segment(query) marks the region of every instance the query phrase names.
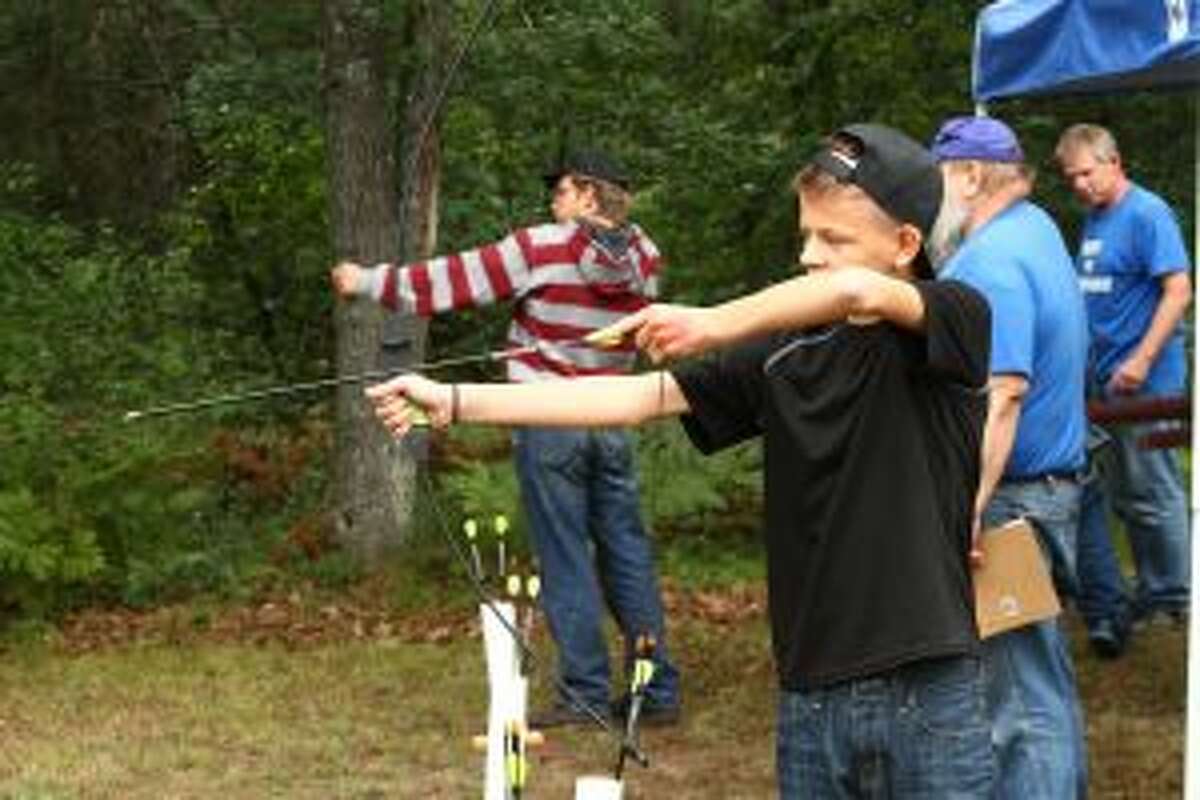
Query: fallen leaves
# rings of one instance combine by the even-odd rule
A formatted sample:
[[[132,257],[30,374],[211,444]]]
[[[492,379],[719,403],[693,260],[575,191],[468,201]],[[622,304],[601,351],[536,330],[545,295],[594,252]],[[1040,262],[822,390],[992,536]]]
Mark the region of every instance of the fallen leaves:
[[[111,648],[167,643],[211,642],[276,644],[295,649],[314,647],[338,642],[371,640],[398,644],[407,642],[440,644],[466,637],[480,636],[479,616],[471,606],[400,611],[389,607],[386,600],[367,590],[333,598],[308,589],[296,589],[240,605],[218,606],[182,605],[143,610],[121,608],[84,610],[66,618],[59,626],[58,647],[68,653],[86,653]],[[699,619],[716,625],[732,625],[765,614],[766,596],[762,586],[744,585],[718,590],[683,590],[669,583],[664,586],[664,603],[670,617]]]

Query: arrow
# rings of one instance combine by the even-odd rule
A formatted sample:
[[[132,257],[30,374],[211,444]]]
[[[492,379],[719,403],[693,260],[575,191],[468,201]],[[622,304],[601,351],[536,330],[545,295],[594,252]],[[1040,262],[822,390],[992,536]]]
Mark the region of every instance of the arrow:
[[[377,370],[304,382],[266,387],[259,389],[220,395],[189,402],[182,402],[129,411],[122,418],[127,422],[196,411],[214,407],[315,391],[345,385],[352,385],[384,380],[402,374],[414,372],[429,372],[474,363],[512,359],[538,352],[538,346],[531,345],[452,358],[388,370]]]

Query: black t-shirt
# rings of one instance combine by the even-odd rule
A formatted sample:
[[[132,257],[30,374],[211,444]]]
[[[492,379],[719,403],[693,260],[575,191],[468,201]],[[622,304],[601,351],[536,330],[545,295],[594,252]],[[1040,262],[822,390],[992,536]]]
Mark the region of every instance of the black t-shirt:
[[[925,305],[926,331],[917,334],[887,323],[853,324],[775,335],[681,366],[673,373],[692,409],[681,419],[698,449],[707,454],[758,435],[764,435],[768,585],[773,645],[782,687],[793,691],[875,674],[914,660],[974,652],[977,642],[968,559],[973,502],[978,483],[990,341],[990,311],[982,295],[962,283],[945,281],[916,283]]]

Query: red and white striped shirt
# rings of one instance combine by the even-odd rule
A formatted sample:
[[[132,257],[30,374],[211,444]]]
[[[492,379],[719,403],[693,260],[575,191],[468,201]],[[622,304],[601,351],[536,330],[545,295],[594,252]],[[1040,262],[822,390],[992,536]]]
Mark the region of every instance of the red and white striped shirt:
[[[389,309],[425,316],[511,299],[515,302],[507,338],[510,347],[538,346],[537,351],[507,360],[509,381],[532,382],[572,376],[629,373],[637,356],[632,343],[604,349],[585,344],[582,338],[641,308],[656,296],[661,258],[656,246],[637,225],[629,225],[624,247],[608,245],[595,229],[575,221],[560,224],[552,223],[516,230],[501,241],[471,250],[401,266],[383,264],[369,271],[365,291]]]

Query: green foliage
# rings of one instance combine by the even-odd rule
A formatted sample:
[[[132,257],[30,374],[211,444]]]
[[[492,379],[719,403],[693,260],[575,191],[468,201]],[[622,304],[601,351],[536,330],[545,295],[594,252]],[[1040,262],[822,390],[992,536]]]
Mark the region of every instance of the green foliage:
[[[348,552],[338,551],[327,554],[314,561],[307,560],[298,562],[293,568],[295,576],[302,581],[308,580],[314,585],[323,589],[346,589],[364,576],[364,569],[361,561]]]
[[[94,532],[88,529],[73,527],[71,518],[41,504],[28,487],[20,487],[14,491],[0,492],[0,609],[15,608],[27,614],[40,615],[52,610],[54,594],[60,586],[77,583],[94,575],[103,567],[103,557],[97,545]]]
[[[445,448],[447,456],[444,466],[439,465],[436,484],[427,484],[437,495],[425,498],[421,524],[424,538],[436,542],[435,548],[445,549],[443,538],[447,533],[465,544],[463,525],[471,519],[477,527],[477,543],[486,553],[493,553],[497,541],[495,521],[498,516],[506,517],[508,527],[504,540],[508,557],[525,563],[532,560],[527,521],[522,510],[519,485],[510,451],[510,435],[508,430],[465,427],[451,429]]]
[[[175,0],[146,4],[100,0],[92,5],[17,3],[0,15],[0,56],[11,90],[0,97],[0,340],[0,604],[33,615],[93,599],[149,604],[195,592],[235,593],[288,574],[329,586],[352,580],[356,571],[312,531],[327,489],[328,405],[266,404],[125,425],[127,409],[331,374],[333,361],[325,152],[319,38],[321,5]],[[512,227],[546,218],[542,168],[565,147],[599,144],[629,164],[639,188],[634,215],[666,254],[665,295],[681,302],[714,303],[790,274],[799,248],[790,177],[821,136],[844,122],[878,119],[927,139],[945,115],[968,112],[970,48],[977,3],[904,0],[708,1],[619,0],[591,5],[526,0],[504,4],[450,85],[437,134],[441,150],[439,251],[456,250],[498,238]],[[1043,176],[1037,191],[1072,240],[1078,214],[1049,157],[1058,133],[1071,122],[1092,120],[1114,128],[1133,177],[1167,196],[1193,234],[1194,169],[1195,105],[1176,94],[1002,102],[991,110],[1014,125]],[[680,536],[708,559],[758,521],[761,456],[754,445],[709,459],[696,454],[673,423],[644,429],[638,451],[646,514],[660,537]],[[455,431],[438,476],[440,500],[454,524],[507,511],[523,543],[516,482],[502,434]],[[398,147],[413,75],[426,59],[448,60],[411,36],[416,4],[379,0],[362,17],[377,23]],[[497,307],[440,318],[431,328],[431,356],[484,351],[501,342],[508,312]],[[446,3],[455,47],[482,6],[474,0]],[[482,367],[448,377],[495,380],[500,371]]]
[[[766,567],[763,549],[757,530],[733,526],[707,532],[689,531],[684,535],[672,536],[662,541],[657,548],[660,572],[683,586],[702,589],[726,587],[739,584],[761,585],[765,580]]]
[[[188,294],[187,284],[178,282],[169,262],[148,263],[123,252],[107,231],[88,238],[65,225],[0,217],[0,337],[7,343],[0,357],[0,482],[5,488],[0,506],[0,550],[7,604],[27,613],[44,613],[53,609],[56,590],[97,578],[112,562],[104,548],[105,516],[125,493],[92,490],[109,479],[120,488],[128,466],[155,451],[155,443],[141,449],[118,429],[118,403],[132,403],[164,386],[175,385],[186,369],[186,338],[165,333],[156,317],[155,302],[178,305],[178,298]],[[156,338],[158,360],[149,359],[148,339]]]
[[[198,590],[221,590],[235,584],[265,558],[272,540],[254,532],[268,513],[285,520],[298,512],[277,489],[261,493],[273,470],[285,472],[300,488],[315,472],[307,458],[291,460],[300,466],[274,465],[269,454],[256,472],[237,458],[243,449],[283,449],[289,441],[321,437],[300,427],[281,434],[264,433],[270,445],[239,440],[224,446],[191,420],[149,419],[136,423],[123,422],[124,412],[162,400],[210,392],[219,380],[221,330],[207,330],[190,316],[201,287],[191,279],[178,252],[154,258],[127,249],[106,229],[87,236],[67,225],[0,217],[0,337],[7,343],[0,358],[0,610],[43,616],[87,598],[117,599],[135,606]]]
[[[44,177],[37,164],[21,161],[0,162],[0,209],[18,209],[39,207],[44,201],[46,190]]]
[[[186,122],[196,147],[200,176],[171,215],[167,232],[174,246],[187,253],[189,268],[204,290],[194,311],[211,325],[232,334],[225,347],[228,358],[240,367],[250,364],[259,376],[265,369],[279,376],[310,375],[329,362],[328,326],[313,323],[328,316],[331,301],[325,289],[329,257],[323,138],[319,120],[304,105],[287,104],[271,86],[286,75],[316,74],[314,55],[285,55],[264,65],[247,58],[198,68],[189,81],[184,105]]]
[[[514,531],[520,532],[524,529],[518,517],[520,508],[519,488],[511,460],[490,462],[476,461],[462,463],[458,469],[443,476],[442,483],[453,499],[453,507],[462,519],[491,520],[498,514],[505,514],[514,524]]]
[[[762,494],[760,447],[754,442],[708,457],[697,452],[677,423],[666,422],[645,428],[641,432],[639,443],[639,468],[645,512],[656,531],[669,531],[684,528],[693,531],[714,532],[740,514],[750,514],[752,526],[757,527]]]

